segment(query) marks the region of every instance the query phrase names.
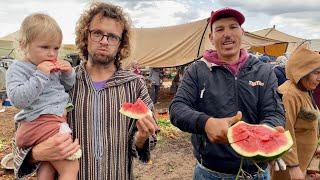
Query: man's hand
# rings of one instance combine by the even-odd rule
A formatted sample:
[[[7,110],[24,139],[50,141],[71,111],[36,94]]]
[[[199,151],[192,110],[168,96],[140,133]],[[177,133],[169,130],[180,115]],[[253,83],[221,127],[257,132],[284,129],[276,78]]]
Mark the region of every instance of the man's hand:
[[[237,122],[241,120],[242,116],[242,114],[239,110],[236,115],[232,117],[222,118],[209,118],[205,126],[205,131],[207,135],[207,136],[212,143],[228,143],[227,134],[227,132],[228,128]]]
[[[291,180],[305,180],[305,176],[302,172],[299,166],[297,167],[293,167],[289,168],[289,172]]]
[[[140,149],[142,149],[145,142],[148,139],[150,135],[155,134],[156,130],[158,130],[158,127],[154,119],[149,115],[146,116],[140,119],[136,122],[136,125],[138,130],[135,136],[135,145]]]
[[[30,161],[50,161],[61,160],[65,159],[76,152],[81,148],[77,139],[73,142],[70,134],[62,134],[58,133],[53,136],[33,147],[31,153],[32,160]]]

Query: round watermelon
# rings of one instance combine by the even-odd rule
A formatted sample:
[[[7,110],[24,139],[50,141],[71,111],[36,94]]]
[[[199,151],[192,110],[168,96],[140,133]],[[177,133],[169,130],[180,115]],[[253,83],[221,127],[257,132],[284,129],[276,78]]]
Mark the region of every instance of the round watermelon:
[[[142,101],[139,97],[135,103],[132,103],[126,102],[122,104],[120,109],[120,113],[131,118],[136,119],[140,119],[147,115],[153,116],[151,111],[143,101]]]
[[[259,125],[253,125],[246,123],[241,120],[228,129],[227,137],[230,144],[233,149],[240,155],[244,157],[260,161],[267,161],[275,159],[280,156],[291,148],[293,144],[292,138],[289,131],[284,132],[280,132],[273,128],[269,126],[263,124]]]

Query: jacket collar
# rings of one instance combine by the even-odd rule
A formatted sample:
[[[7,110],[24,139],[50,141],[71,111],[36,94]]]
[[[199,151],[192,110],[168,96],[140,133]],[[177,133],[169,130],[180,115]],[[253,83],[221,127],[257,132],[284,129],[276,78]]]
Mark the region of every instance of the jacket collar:
[[[202,57],[199,61],[200,61],[204,62],[209,69],[211,71],[212,71],[212,67],[220,66],[222,66],[214,63],[212,63],[208,61]]]
[[[245,63],[242,68],[245,68],[253,65],[254,64],[259,63],[259,60],[254,56],[250,54],[249,55],[248,59]],[[208,61],[202,57],[199,61],[200,61],[204,62],[211,72],[212,70],[212,68],[217,67],[224,67],[221,65],[217,65],[219,64],[212,63]],[[257,60],[254,60],[255,59]]]
[[[135,79],[139,78],[137,75],[127,70],[120,69],[116,71],[113,76],[109,77],[111,78],[106,81],[106,87],[118,86],[122,84],[126,83]],[[93,82],[92,81],[88,73],[85,68],[85,61],[78,66],[76,68],[77,79],[81,80],[85,80],[89,82]]]

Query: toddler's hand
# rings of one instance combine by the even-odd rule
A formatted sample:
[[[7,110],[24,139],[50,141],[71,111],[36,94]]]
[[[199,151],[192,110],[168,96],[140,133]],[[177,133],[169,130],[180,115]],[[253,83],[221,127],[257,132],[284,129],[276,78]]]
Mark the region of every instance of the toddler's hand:
[[[44,73],[44,74],[49,75],[50,73],[55,67],[54,63],[50,61],[45,61],[43,62],[39,64],[38,63],[37,69]]]
[[[72,72],[72,68],[71,64],[67,61],[63,60],[57,60],[55,64],[56,64],[56,65],[63,73],[67,73],[68,74]]]

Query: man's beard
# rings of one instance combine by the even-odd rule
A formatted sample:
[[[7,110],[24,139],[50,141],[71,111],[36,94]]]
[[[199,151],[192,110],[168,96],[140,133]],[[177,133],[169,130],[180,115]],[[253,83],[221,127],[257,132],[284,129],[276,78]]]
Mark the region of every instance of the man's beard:
[[[112,62],[113,64],[115,60],[115,56],[107,55],[109,56],[98,56],[95,54],[91,55],[88,56],[91,56],[91,60],[93,61],[91,61],[93,65],[98,65],[107,66],[111,64]]]

